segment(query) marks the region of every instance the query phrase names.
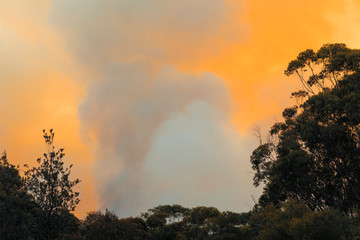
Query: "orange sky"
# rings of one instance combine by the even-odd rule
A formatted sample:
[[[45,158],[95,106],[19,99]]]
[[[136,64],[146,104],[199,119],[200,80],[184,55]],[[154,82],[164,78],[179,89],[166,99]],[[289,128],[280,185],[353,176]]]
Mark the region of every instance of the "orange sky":
[[[71,20],[77,28],[73,28],[63,18],[67,17],[61,8],[59,1],[43,0],[31,1],[5,0],[0,2],[0,109],[2,114],[0,120],[0,149],[6,149],[10,160],[16,164],[35,160],[45,149],[42,139],[42,129],[54,128],[56,135],[55,142],[57,146],[65,147],[69,162],[73,162],[75,166],[73,174],[83,180],[78,189],[81,193],[82,201],[76,213],[82,217],[87,211],[98,209],[98,198],[95,190],[94,165],[96,154],[93,148],[97,135],[93,134],[91,138],[83,137],[93,133],[82,128],[83,121],[79,116],[79,107],[88,95],[89,83],[95,78],[100,78],[104,74],[99,66],[105,61],[128,62],[146,59],[152,62],[155,69],[167,64],[174,66],[179,72],[198,75],[204,72],[212,72],[224,81],[229,90],[233,104],[231,118],[235,123],[241,136],[245,136],[253,124],[270,122],[281,113],[281,109],[290,104],[289,94],[297,85],[296,80],[284,76],[283,71],[289,61],[296,57],[299,51],[309,48],[318,49],[322,44],[332,42],[345,42],[349,47],[360,48],[360,19],[359,14],[360,2],[353,0],[340,1],[330,0],[313,1],[307,0],[281,0],[276,2],[268,0],[218,1],[220,14],[215,6],[207,11],[202,10],[207,1],[199,0],[193,8],[190,3],[182,8],[157,0],[153,4],[169,8],[170,13],[180,15],[170,16],[172,21],[165,21],[169,16],[158,17],[151,23],[152,15],[147,16],[146,9],[136,8],[127,18],[130,23],[122,23],[109,3],[102,9],[88,7],[91,14],[95,11],[100,21],[85,16],[75,2],[73,16],[80,16]],[[98,35],[109,29],[112,35],[104,35],[107,39],[99,39],[99,43],[90,43],[97,57],[93,60],[86,50],[88,46],[80,36],[74,36],[73,30],[81,28]],[[123,30],[132,41],[118,44],[109,40],[112,36],[116,40],[121,38]],[[209,14],[197,21],[197,11],[202,14]],[[143,23],[147,25],[145,32],[141,32]],[[192,12],[188,20],[186,16],[188,10]],[[191,26],[194,22],[200,26]],[[71,9],[71,3],[66,6]]]

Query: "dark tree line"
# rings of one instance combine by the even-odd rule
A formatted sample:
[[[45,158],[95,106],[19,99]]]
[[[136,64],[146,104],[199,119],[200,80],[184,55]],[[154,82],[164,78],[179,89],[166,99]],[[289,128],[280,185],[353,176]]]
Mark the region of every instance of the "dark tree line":
[[[260,141],[260,146],[255,149],[250,158],[254,171],[254,186],[264,185],[264,190],[259,202],[251,211],[244,213],[222,212],[212,207],[200,207],[188,208],[178,205],[164,205],[155,207],[136,217],[120,218],[109,210],[90,212],[82,221],[72,214],[80,200],[74,187],[81,181],[77,179],[71,180],[70,176],[72,164],[68,168],[64,162],[64,149],[56,149],[53,144],[54,134],[52,130],[48,133],[44,131],[44,137],[47,148],[46,153],[38,159],[36,167],[26,167],[24,174],[20,174],[19,167],[10,164],[5,152],[0,159],[0,239],[36,239],[129,240],[141,239],[148,240],[232,240],[238,239],[251,240],[283,239],[288,240],[319,240],[360,239],[360,79],[360,50],[347,48],[344,44],[326,44],[317,51],[307,50],[300,53],[296,59],[290,62],[285,72],[287,76],[294,75],[300,80],[303,89],[295,91],[291,95],[296,101],[296,105],[283,111],[283,121],[273,125],[266,141]]]
[[[139,239],[150,240],[267,240],[271,239],[284,240],[321,240],[360,239],[360,225],[358,221],[335,209],[329,209],[322,211],[311,211],[304,203],[294,199],[290,199],[277,205],[270,204],[264,207],[258,208],[246,213],[222,212],[212,207],[202,207],[187,208],[177,205],[163,205],[150,209],[139,217],[119,218],[113,213],[107,210],[103,213],[98,211],[89,213],[86,218],[82,221],[75,239],[82,239],[95,240],[99,239],[110,240],[135,240]]]

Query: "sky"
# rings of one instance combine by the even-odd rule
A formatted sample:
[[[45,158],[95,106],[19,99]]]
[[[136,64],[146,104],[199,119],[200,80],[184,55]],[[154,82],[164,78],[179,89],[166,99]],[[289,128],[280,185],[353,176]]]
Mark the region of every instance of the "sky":
[[[157,205],[177,203],[187,207],[213,206],[225,211],[249,211],[262,191],[251,186],[253,174],[248,158],[259,143],[251,129],[260,125],[264,135],[274,121],[280,121],[282,109],[292,104],[289,94],[300,86],[296,79],[283,75],[288,62],[295,58],[300,51],[319,48],[326,43],[342,42],[353,48],[360,48],[360,2],[355,0],[336,1],[332,0],[278,0],[184,0],[180,1],[158,0],[0,0],[0,150],[6,150],[11,163],[33,165],[45,150],[41,129],[55,129],[55,146],[65,148],[66,157],[65,162],[74,164],[72,176],[80,179],[81,183],[76,188],[82,199],[75,213],[81,217],[90,211],[107,208],[122,216],[135,216]]]

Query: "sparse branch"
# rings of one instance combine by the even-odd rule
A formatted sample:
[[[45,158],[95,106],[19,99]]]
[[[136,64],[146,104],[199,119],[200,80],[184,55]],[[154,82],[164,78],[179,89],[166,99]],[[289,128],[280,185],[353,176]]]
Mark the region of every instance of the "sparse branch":
[[[260,145],[264,144],[263,143],[261,131],[261,126],[258,124],[257,124],[253,126],[252,129],[253,133],[258,140]]]
[[[298,70],[296,70],[296,73],[301,81],[302,84],[305,90],[314,95],[315,94],[311,88],[311,87],[308,86],[308,85],[301,74],[300,74]]]

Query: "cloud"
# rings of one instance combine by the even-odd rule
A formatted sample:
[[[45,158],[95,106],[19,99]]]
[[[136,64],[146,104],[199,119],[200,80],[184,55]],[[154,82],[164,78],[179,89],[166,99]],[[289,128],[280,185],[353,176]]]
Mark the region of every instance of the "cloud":
[[[257,144],[248,136],[240,136],[235,126],[229,123],[228,116],[220,112],[206,101],[195,101],[180,113],[173,113],[171,117],[158,128],[153,136],[153,144],[145,163],[145,170],[152,178],[151,185],[144,183],[145,189],[150,189],[146,193],[153,198],[153,204],[170,204],[178,202],[190,207],[202,205],[214,206],[224,210],[247,211],[252,204],[250,194],[258,192],[251,188],[252,175],[248,158],[248,150],[253,148]]]
[[[145,1],[81,0],[75,2],[68,0],[54,0],[50,14],[51,22],[59,31],[72,55],[87,69],[87,76],[89,81],[88,92],[79,110],[79,115],[82,124],[81,133],[95,148],[96,161],[94,174],[97,180],[97,187],[102,207],[110,207],[122,214],[136,214],[141,206],[151,207],[163,199],[152,198],[148,190],[153,182],[155,189],[162,186],[154,178],[161,177],[144,165],[148,160],[148,154],[153,151],[153,145],[159,140],[153,136],[176,112],[186,114],[183,124],[185,129],[191,129],[193,121],[185,119],[196,117],[186,112],[197,102],[202,102],[208,105],[210,112],[215,111],[223,120],[213,120],[211,126],[221,132],[229,120],[233,110],[229,91],[223,80],[211,72],[197,71],[197,74],[178,70],[180,66],[189,66],[200,65],[203,60],[220,54],[224,47],[239,44],[245,34],[244,27],[237,21],[240,5],[221,0],[208,1],[204,0],[171,2],[162,0]],[[202,156],[204,149],[198,149],[198,157]],[[194,138],[204,133],[194,131]],[[185,198],[179,198],[180,204]],[[234,127],[232,134],[237,134]],[[228,141],[223,138],[218,141]]]
[[[230,180],[241,180],[241,174],[237,170],[245,172],[247,159],[240,158],[238,134],[235,127],[228,129],[232,108],[228,90],[224,84],[223,80],[211,73],[196,75],[180,72],[171,66],[165,66],[154,72],[151,64],[147,62],[135,62],[108,66],[103,79],[99,79],[90,87],[88,95],[80,110],[80,116],[84,125],[83,131],[95,136],[97,149],[97,163],[95,175],[97,179],[101,205],[115,210],[120,214],[136,214],[142,206],[144,210],[167,199],[172,202],[201,204],[200,192],[206,192],[213,197],[222,189],[226,189],[226,193],[231,194],[234,184]],[[194,181],[193,187],[188,189],[182,188],[183,196],[172,196],[178,184],[182,183],[181,175],[189,177]],[[191,192],[200,194],[193,201],[185,201]],[[206,185],[206,180],[214,183],[218,181],[213,187]],[[179,172],[174,178],[168,179],[170,173]],[[224,199],[220,197],[216,202],[219,206]],[[183,164],[189,161],[194,161],[191,166]],[[160,171],[167,167],[169,171]]]
[[[54,1],[51,16],[52,21],[65,35],[70,49],[85,63],[93,67],[101,65],[105,62],[119,61],[124,62],[145,59],[151,59],[160,63],[169,62],[189,62],[196,63],[195,59],[202,61],[204,57],[219,53],[224,45],[235,44],[239,42],[244,32],[242,26],[233,21],[240,7],[236,5],[229,5],[225,0],[202,0],[194,1],[190,0],[178,1],[154,0],[150,1],[146,0],[135,1],[131,0],[123,0],[119,1],[109,0],[98,1],[92,0],[79,0],[75,2],[70,0]]]

